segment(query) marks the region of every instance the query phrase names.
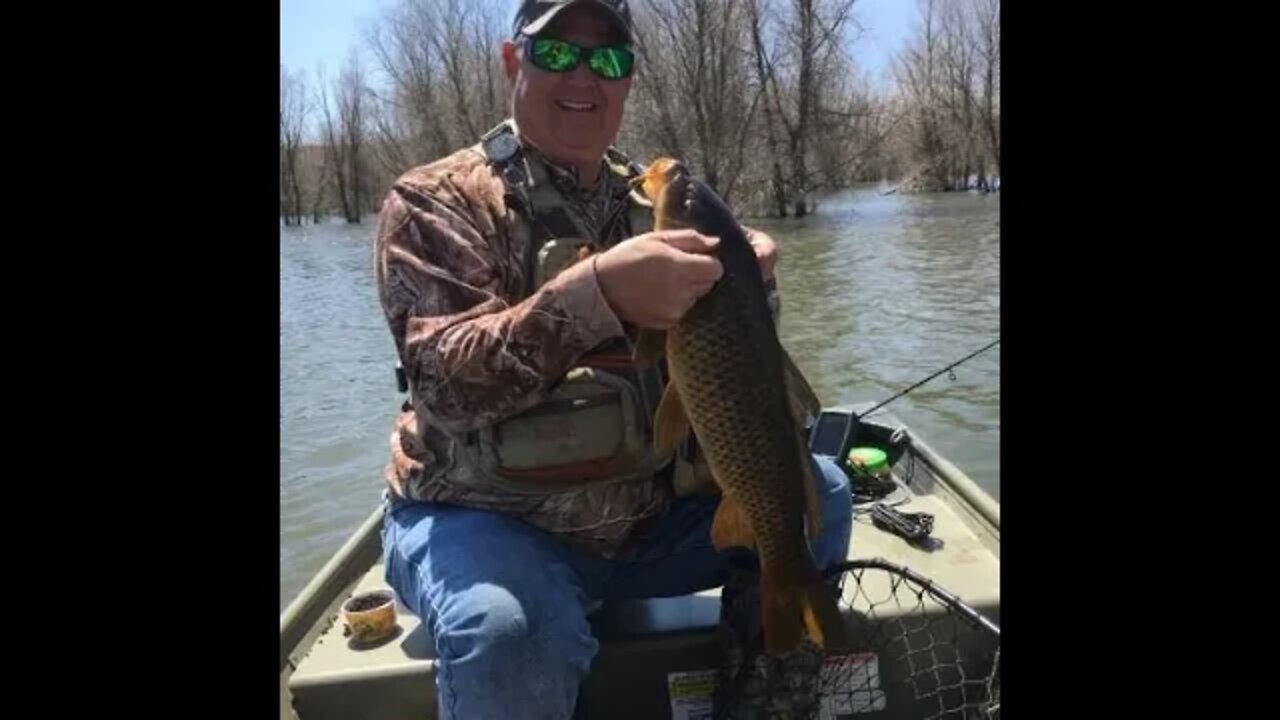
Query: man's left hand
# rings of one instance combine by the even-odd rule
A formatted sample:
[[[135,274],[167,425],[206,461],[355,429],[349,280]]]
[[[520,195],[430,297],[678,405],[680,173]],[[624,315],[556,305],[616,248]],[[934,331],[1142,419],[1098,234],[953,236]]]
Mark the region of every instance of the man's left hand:
[[[764,275],[766,279],[772,278],[778,257],[776,244],[769,235],[759,230],[746,228],[749,241],[752,245]]]

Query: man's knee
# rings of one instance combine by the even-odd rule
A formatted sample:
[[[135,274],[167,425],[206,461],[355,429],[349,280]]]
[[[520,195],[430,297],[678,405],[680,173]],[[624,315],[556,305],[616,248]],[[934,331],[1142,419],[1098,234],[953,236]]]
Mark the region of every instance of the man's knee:
[[[466,590],[448,597],[439,610],[434,629],[441,657],[445,661],[460,662],[486,655],[511,655],[520,650],[532,650],[533,644],[529,618],[522,603],[508,590],[489,584],[477,584]]]
[[[587,668],[596,649],[585,614],[575,601],[577,579],[572,569],[556,560],[554,554],[530,544],[526,537],[512,530],[503,519],[484,513],[437,508],[429,512],[411,508],[398,515],[385,536],[387,580],[410,609],[422,618],[435,638],[441,661],[448,664],[469,667],[482,674],[503,671],[518,673],[525,662],[545,668],[568,661],[572,668]]]
[[[818,471],[819,501],[823,517],[822,535],[815,548],[815,558],[821,567],[827,567],[844,560],[847,556],[852,528],[852,500],[848,477],[832,459],[824,456],[814,456],[814,462]]]
[[[592,636],[584,613],[548,597],[543,598],[531,589],[523,599],[511,590],[497,584],[480,582],[458,592],[442,594],[437,600],[432,626],[441,659],[446,662],[463,663],[474,660],[515,669],[522,667],[546,667],[546,663],[568,662],[577,669],[587,669],[596,649],[596,642]]]
[[[824,516],[839,522],[852,514],[852,498],[850,492],[850,483],[848,477],[831,458],[815,455],[814,459],[817,470],[819,490],[818,497]]]
[[[598,646],[583,615],[568,607],[533,606],[502,587],[481,583],[447,597],[432,626],[441,663],[442,704],[449,709],[445,717],[512,717],[511,708],[526,702],[539,709],[537,717],[566,717],[572,712],[581,682],[586,676]]]
[[[840,469],[833,458],[827,456],[815,455],[814,460],[819,470],[820,496],[848,496],[850,491],[850,480],[844,471]]]

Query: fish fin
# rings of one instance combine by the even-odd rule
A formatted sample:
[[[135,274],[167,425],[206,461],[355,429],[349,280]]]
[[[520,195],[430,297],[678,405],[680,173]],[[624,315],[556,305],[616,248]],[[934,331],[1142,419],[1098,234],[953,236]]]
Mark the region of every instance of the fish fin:
[[[816,573],[811,573],[811,581],[801,585],[789,583],[779,577],[778,573],[765,570],[761,578],[761,606],[765,651],[767,655],[776,656],[796,650],[805,638],[823,650],[847,650],[847,635],[844,622],[832,590]]]
[[[755,548],[754,532],[742,508],[731,495],[722,494],[713,522],[711,530],[711,539],[717,550],[724,550],[730,547],[737,546],[751,550]]]
[[[802,466],[801,481],[804,487],[808,530],[810,538],[816,539],[821,533],[821,511],[817,496],[818,480],[814,474],[809,451],[802,432],[807,417],[819,415],[822,406],[820,400],[784,347],[781,351],[784,378],[787,390],[787,403],[797,428],[796,438]]]
[[[806,379],[801,371],[784,348],[781,352],[784,378],[793,412],[797,421],[802,427],[807,416],[816,416],[820,413],[822,406],[821,400]]]
[[[655,450],[662,454],[674,451],[687,436],[690,428],[689,421],[680,395],[674,383],[668,383],[655,414],[654,428],[654,438]]]
[[[633,358],[636,363],[643,366],[654,366],[665,353],[666,335],[665,331],[645,328],[639,331],[635,344]]]

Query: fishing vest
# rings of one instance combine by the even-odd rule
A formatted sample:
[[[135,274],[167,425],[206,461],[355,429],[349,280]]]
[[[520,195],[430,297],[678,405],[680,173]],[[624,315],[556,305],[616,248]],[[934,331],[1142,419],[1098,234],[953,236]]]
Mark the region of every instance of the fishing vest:
[[[673,454],[654,451],[654,417],[668,377],[663,363],[647,369],[632,363],[633,342],[621,337],[589,352],[554,385],[548,397],[533,407],[485,428],[459,434],[454,439],[459,458],[470,465],[481,482],[521,493],[547,494],[605,484],[649,479],[670,480],[676,496],[709,491],[712,485],[705,461],[699,458],[692,435]],[[504,203],[522,216],[523,239],[523,300],[585,256],[582,251],[603,251],[564,207],[564,201],[541,162],[525,158],[511,123],[507,120],[484,135],[477,147],[504,182]],[[653,230],[652,204],[634,189],[629,193],[626,238]],[[608,171],[634,178],[642,169],[611,147],[606,156]]]

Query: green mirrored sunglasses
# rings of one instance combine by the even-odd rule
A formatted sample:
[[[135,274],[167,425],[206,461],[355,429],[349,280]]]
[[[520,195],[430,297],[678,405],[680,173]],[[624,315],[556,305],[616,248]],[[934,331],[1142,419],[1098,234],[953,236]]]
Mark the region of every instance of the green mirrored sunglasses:
[[[625,78],[631,74],[634,62],[634,53],[623,46],[611,46],[592,48],[585,48],[562,40],[550,38],[530,38],[526,45],[527,52],[534,66],[546,71],[560,73],[570,72],[577,67],[582,58],[586,54],[588,66],[595,74],[605,79],[616,80]]]

